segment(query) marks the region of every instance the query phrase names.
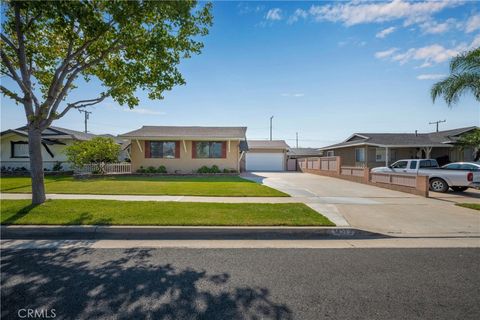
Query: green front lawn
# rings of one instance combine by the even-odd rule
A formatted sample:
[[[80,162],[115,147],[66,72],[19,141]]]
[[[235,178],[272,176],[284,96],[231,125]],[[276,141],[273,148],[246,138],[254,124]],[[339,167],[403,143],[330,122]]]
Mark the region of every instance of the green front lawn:
[[[178,176],[144,177],[135,176],[127,177],[117,177],[113,176],[80,180],[75,179],[69,176],[45,176],[46,193],[73,194],[110,194],[133,195],[175,195],[198,196],[218,196],[283,197],[288,195],[282,192],[254,182],[235,176],[214,176],[200,177]],[[4,193],[31,193],[30,177],[4,177],[0,179],[0,190]]]
[[[455,205],[459,206],[472,209],[476,210],[480,210],[480,204],[476,203],[458,203]]]
[[[1,224],[38,225],[151,225],[174,226],[335,226],[332,222],[304,204],[299,203],[277,204],[263,204],[241,203],[234,204],[220,203],[190,203],[182,202],[128,201],[98,200],[49,200],[42,205],[34,206],[30,205],[30,200],[1,200]]]

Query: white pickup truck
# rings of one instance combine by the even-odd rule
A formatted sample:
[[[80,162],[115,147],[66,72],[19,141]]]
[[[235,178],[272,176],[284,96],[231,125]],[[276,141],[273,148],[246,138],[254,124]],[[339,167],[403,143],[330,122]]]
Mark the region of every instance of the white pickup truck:
[[[370,172],[377,173],[394,173],[411,174],[427,176],[429,177],[430,190],[437,192],[447,192],[450,187],[454,191],[464,191],[470,187],[473,188],[480,188],[480,171],[462,170],[455,170],[440,168],[436,160],[432,159],[405,159],[403,160],[399,160],[387,167],[381,167],[373,168]]]

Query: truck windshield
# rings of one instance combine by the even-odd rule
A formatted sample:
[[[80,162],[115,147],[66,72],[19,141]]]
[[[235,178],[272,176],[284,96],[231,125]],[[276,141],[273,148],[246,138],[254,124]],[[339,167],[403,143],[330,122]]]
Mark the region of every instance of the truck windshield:
[[[401,169],[407,168],[408,162],[406,161],[398,161],[392,165],[392,168],[396,168]]]

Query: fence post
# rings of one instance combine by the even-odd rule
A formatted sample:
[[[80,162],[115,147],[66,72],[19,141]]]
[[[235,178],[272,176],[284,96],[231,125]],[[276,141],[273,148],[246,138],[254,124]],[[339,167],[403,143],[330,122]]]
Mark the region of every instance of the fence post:
[[[418,176],[417,174],[416,179],[416,189],[421,192],[422,195],[426,197],[429,197],[429,181],[428,176]]]
[[[364,183],[367,183],[367,185],[370,181],[370,168],[366,167],[364,167],[364,175],[363,180],[364,178]]]
[[[336,171],[338,175],[341,175],[341,158],[342,157],[338,156],[336,158],[336,162],[337,168],[336,166]]]

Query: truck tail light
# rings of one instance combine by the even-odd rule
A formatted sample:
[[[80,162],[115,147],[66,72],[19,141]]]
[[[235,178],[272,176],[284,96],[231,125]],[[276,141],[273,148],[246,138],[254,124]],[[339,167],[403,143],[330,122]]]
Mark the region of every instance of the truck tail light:
[[[473,180],[473,173],[471,172],[470,171],[467,175],[467,180],[470,182],[474,181]]]

